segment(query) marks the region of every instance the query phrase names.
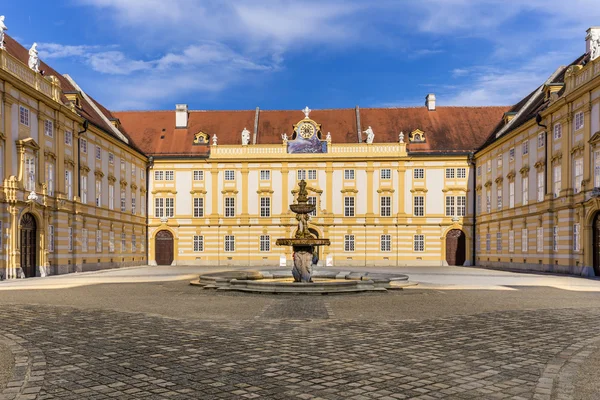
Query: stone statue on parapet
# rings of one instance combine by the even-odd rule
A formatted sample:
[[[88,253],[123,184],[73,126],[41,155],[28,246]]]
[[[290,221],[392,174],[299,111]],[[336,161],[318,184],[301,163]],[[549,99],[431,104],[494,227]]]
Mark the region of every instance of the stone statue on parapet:
[[[33,70],[35,72],[40,72],[39,68],[40,66],[40,62],[37,47],[37,43],[34,42],[32,46],[29,51],[29,59],[28,64],[29,68]]]
[[[332,139],[331,137],[331,133],[329,132],[328,132],[326,137],[326,141],[329,143],[330,143]]]
[[[590,44],[590,57],[592,61],[599,57],[600,57],[600,32],[596,31],[592,31],[591,33]]]
[[[213,135],[212,139],[214,147],[215,146],[217,146],[217,141],[218,141],[216,133],[215,135]]]
[[[368,128],[364,131],[362,132],[367,134],[366,143],[370,144],[373,143],[374,137],[375,135],[370,125]]]
[[[302,111],[305,115],[305,119],[309,119],[309,116],[312,110],[307,106]]]
[[[281,136],[282,138],[283,144],[287,144],[288,140],[288,138],[287,133],[283,133]]]
[[[4,22],[5,18],[5,16],[3,15],[1,16],[0,17],[0,49],[5,49],[4,42],[4,36],[5,36],[4,32],[8,30],[8,29]]]
[[[404,135],[402,131],[401,131],[399,135],[399,143],[404,143]]]
[[[242,145],[248,145],[250,140],[250,131],[248,131],[245,127],[241,134],[242,141]]]

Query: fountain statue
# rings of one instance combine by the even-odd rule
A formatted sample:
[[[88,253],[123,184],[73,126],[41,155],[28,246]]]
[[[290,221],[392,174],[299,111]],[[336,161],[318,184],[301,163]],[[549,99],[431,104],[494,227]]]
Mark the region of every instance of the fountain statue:
[[[297,214],[298,228],[294,238],[290,239],[278,239],[275,243],[279,246],[292,246],[294,252],[293,261],[294,265],[292,271],[294,282],[312,282],[311,275],[312,273],[311,268],[314,249],[317,246],[330,246],[330,239],[317,239],[310,233],[308,228],[309,214],[316,209],[316,205],[308,203],[308,194],[305,180],[301,180],[299,184],[299,190],[296,204],[291,204],[290,209]]]

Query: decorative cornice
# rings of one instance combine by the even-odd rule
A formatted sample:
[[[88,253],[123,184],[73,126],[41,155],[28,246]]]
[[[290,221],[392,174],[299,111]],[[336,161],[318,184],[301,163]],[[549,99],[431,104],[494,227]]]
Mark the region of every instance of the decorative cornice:
[[[382,193],[394,193],[395,191],[394,189],[390,188],[381,188],[377,190],[377,193],[381,194]]]
[[[544,160],[538,160],[534,165],[534,167],[538,170],[542,169],[544,168],[546,164]]]
[[[223,194],[233,194],[237,195],[239,192],[239,191],[232,188],[230,189],[225,189],[220,192]]]
[[[514,179],[516,175],[515,171],[513,170],[511,170],[506,176],[506,178],[510,181],[514,180]]]
[[[492,185],[492,181],[491,180],[487,180],[489,181],[486,181],[484,185],[486,188],[491,186]]]
[[[150,192],[153,194],[158,194],[163,193],[176,195],[177,193],[177,191],[170,189],[160,189]]]
[[[130,186],[131,189],[135,191],[136,189],[137,191],[138,186],[134,183],[133,182]]]
[[[27,139],[20,139],[15,141],[16,147],[19,152],[24,152],[25,148],[29,148],[35,151],[36,152],[40,149],[39,145],[36,143],[34,139],[30,138],[25,138]]]
[[[257,190],[257,194],[273,194],[274,192],[275,191],[269,188],[262,188]],[[292,192],[293,194],[293,191]]]
[[[141,188],[140,186],[140,192],[141,194],[145,194],[147,192],[146,188],[142,186]]]
[[[417,187],[410,190],[411,193],[420,192],[427,193],[428,191],[428,189],[424,188]]]
[[[120,184],[121,188],[126,188],[128,184],[128,182],[124,179],[123,178],[120,180]]]
[[[498,184],[503,182],[503,178],[504,177],[500,176],[495,179],[495,183]]]
[[[75,167],[75,161],[70,158],[65,158],[64,160],[64,164],[72,167]]]
[[[578,155],[578,154],[583,152],[585,147],[584,146],[582,142],[577,142],[579,143],[575,144],[571,150],[571,155]]]
[[[477,192],[481,191],[482,187],[482,186],[481,184],[477,184],[475,189],[476,189]]]
[[[467,192],[467,190],[465,187],[461,187],[458,186],[454,187],[447,187],[442,189],[443,194],[444,193],[451,192]]]
[[[524,175],[526,174],[530,171],[530,167],[527,165],[525,166],[524,166],[518,171],[522,174],[520,175]]]
[[[114,184],[116,181],[116,177],[114,175],[110,174],[109,174],[107,178],[109,182]],[[88,169],[89,171],[89,168]]]
[[[346,188],[341,190],[341,193],[356,193],[354,194],[358,193],[358,190],[353,188]]]
[[[551,158],[551,163],[554,163],[561,160],[562,158],[562,152],[560,151],[558,151],[554,153]]]
[[[47,149],[45,149],[44,152],[44,156],[48,158],[50,158],[56,160],[56,154],[53,152]]]
[[[103,172],[101,170],[97,169],[94,173],[96,177],[101,179],[102,178],[105,176]]]
[[[197,194],[203,194],[203,195],[207,194],[207,191],[203,189],[197,189],[199,190],[194,190],[190,191],[190,194],[194,195]],[[142,187],[141,191],[143,189]]]

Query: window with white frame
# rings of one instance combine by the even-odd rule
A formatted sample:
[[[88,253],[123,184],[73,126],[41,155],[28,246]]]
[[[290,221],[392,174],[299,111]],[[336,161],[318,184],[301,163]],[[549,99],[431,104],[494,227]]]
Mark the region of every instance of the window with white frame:
[[[425,250],[425,244],[424,235],[422,234],[415,234],[413,238],[413,248],[414,252],[424,252]]]
[[[126,234],[127,233],[123,232],[121,234],[121,253],[125,253],[126,251]]]
[[[174,198],[165,198],[165,216],[169,218],[173,218],[174,216]]]
[[[466,215],[466,196],[457,196],[456,199],[457,206],[456,216],[461,217],[467,216]]]
[[[45,120],[44,123],[44,134],[49,137],[53,137],[54,132],[53,121],[49,120]]]
[[[261,197],[260,200],[260,216],[263,217],[270,217],[271,215],[271,198],[269,197]]]
[[[581,224],[577,223],[573,225],[573,251],[580,251],[580,225]]]
[[[53,197],[54,195],[54,163],[52,162],[47,162],[46,165],[46,175],[47,191],[48,195]]]
[[[297,180],[306,180],[306,170],[298,170],[297,173]]]
[[[67,197],[70,200],[74,199],[73,198],[72,185],[72,171],[67,169],[66,171],[65,169],[65,185]]]
[[[164,179],[164,171],[154,171],[154,180],[157,181],[163,181]],[[123,163],[122,164],[123,166]]]
[[[349,252],[353,252],[355,249],[355,237],[353,234],[349,234],[344,236],[344,251]]]
[[[109,208],[110,210],[114,210],[114,197],[115,195],[114,190],[114,186],[113,184],[109,184]]]
[[[126,164],[125,165],[125,160],[121,159],[120,162],[120,168],[124,175],[125,172]],[[162,180],[163,180],[163,178],[159,179]],[[161,173],[163,172],[161,171],[160,171]],[[165,175],[160,175],[163,176]]]
[[[497,170],[498,174],[500,174],[502,173],[503,161],[503,155],[501,154],[500,153],[497,157]]]
[[[120,196],[120,206],[121,212],[125,212],[126,210],[126,194],[125,189],[121,189]]]
[[[574,161],[574,193],[576,194],[580,192],[581,192],[582,188],[583,176],[583,158],[576,158]]]
[[[225,216],[228,217],[235,217],[235,198],[233,197],[225,197]]]
[[[503,205],[503,201],[502,197],[503,193],[502,188],[500,183],[499,186],[497,189],[497,209],[500,210],[502,209]]]
[[[553,229],[553,251],[558,251],[558,247],[559,247],[558,243],[559,239],[559,228],[558,226],[554,226]]]
[[[482,173],[482,167],[481,165],[477,167],[477,172],[476,172],[478,177],[481,177]]]
[[[600,186],[600,150],[598,150],[594,152],[594,187],[599,188]]]
[[[30,112],[28,108],[21,106],[19,108],[20,122],[21,124],[26,126],[30,126]]]
[[[140,206],[140,214],[143,216],[145,216],[146,210],[146,204],[145,199],[146,201],[145,195],[141,195]]]
[[[235,171],[233,170],[226,170],[224,173],[224,177],[225,181],[234,181],[235,179]]]
[[[344,179],[347,180],[354,180],[355,178],[355,171],[350,169],[346,169],[345,171],[344,169]]]
[[[455,197],[453,196],[447,196],[446,199],[445,204],[446,202],[446,216],[455,216]]]
[[[489,161],[488,159],[486,163],[487,171],[488,173],[492,171],[492,162],[490,158]]]
[[[478,193],[476,198],[477,206],[477,214],[481,214],[482,212],[482,197],[481,193]]]
[[[88,176],[84,173],[81,177],[81,201],[83,204],[87,204],[87,197],[88,187],[87,183],[88,179]]]
[[[538,134],[537,139],[537,147],[540,148],[544,147],[545,145],[545,136],[544,132],[542,132]]]
[[[486,251],[491,251],[491,235],[492,234],[488,233],[486,235]]]
[[[415,168],[413,172],[413,175],[414,179],[424,179],[424,168]]]
[[[496,236],[497,252],[501,252],[502,250],[502,233],[497,231]]]
[[[457,178],[460,179],[465,179],[466,177],[466,168],[457,168]]]
[[[204,171],[200,170],[197,170],[193,171],[193,180],[196,181],[203,181],[204,179]]]
[[[136,198],[134,194],[132,194],[131,199],[131,213],[134,214],[136,213]]]
[[[381,169],[380,174],[380,179],[383,180],[390,180],[391,178],[391,169]]]
[[[523,253],[527,253],[528,251],[528,239],[529,241],[528,234],[528,229],[524,228],[523,230],[522,228],[521,239],[521,248]]]
[[[562,125],[559,123],[554,124],[553,135],[554,140],[558,140],[562,138]]]
[[[476,245],[476,249],[477,251],[481,251],[481,237],[479,233],[478,233],[475,238]]]
[[[525,176],[522,176],[522,205],[527,205],[528,203],[528,196],[529,192],[528,183],[529,180],[527,175],[523,175]]]
[[[136,164],[135,166],[132,162],[131,167],[131,172],[132,180],[135,180],[137,176]]]
[[[526,155],[529,154],[529,141],[527,140],[522,143],[522,155]]]
[[[33,191],[37,188],[35,186],[36,178],[36,159],[34,155],[26,153],[24,158],[25,166],[25,175],[24,179],[25,189],[28,191]]]
[[[317,197],[315,196],[309,196],[308,199],[308,203],[316,206],[317,204]],[[315,216],[317,215],[317,207],[315,207],[315,208],[309,215],[314,217]]]
[[[142,233],[140,243],[140,250],[143,254],[145,251],[145,233],[143,227],[142,229]]]
[[[515,204],[515,185],[514,181],[510,181],[509,184],[509,206],[510,208],[514,208]]]
[[[101,205],[101,197],[102,187],[102,183],[100,179],[97,179],[96,182],[96,194],[95,192],[96,198],[95,203],[97,207],[100,207]]]
[[[415,196],[413,199],[413,207],[414,215],[417,216],[424,216],[424,196]]]
[[[235,250],[235,236],[233,235],[225,235],[224,247],[224,251],[227,252],[234,252]]]
[[[584,114],[583,112],[580,112],[576,113],[574,118],[575,122],[575,129],[576,131],[582,129],[584,126]]]
[[[164,171],[165,181],[174,181],[174,171],[172,170],[168,170],[170,171]]]
[[[391,252],[391,235],[389,234],[382,234],[380,238],[380,248],[381,252]]]
[[[491,212],[491,191],[492,190],[488,189],[486,191],[486,212],[489,213]]]
[[[269,181],[270,179],[270,170],[260,170],[260,180],[263,181]]]
[[[514,230],[510,230],[508,233],[508,250],[510,253],[514,253],[514,245],[515,241]]]
[[[382,196],[380,199],[380,215],[383,217],[390,217],[392,212],[391,209],[391,197],[389,196]]]
[[[537,174],[537,201],[540,202],[544,201],[545,186],[544,183],[544,175],[543,171],[538,171]]]
[[[515,157],[515,149],[514,147],[509,149],[509,160],[510,162],[514,161]]]
[[[554,198],[558,198],[560,196],[561,186],[562,175],[561,173],[562,171],[560,163],[559,165],[555,165],[553,168],[553,192]]]
[[[202,197],[197,197],[193,199],[194,214],[194,218],[199,218],[204,217],[204,198]]]
[[[138,252],[137,251],[137,249],[136,236],[134,232],[131,236],[132,249],[132,253]]]
[[[88,230],[87,228],[83,228],[81,232],[81,244],[82,252],[84,253],[88,252]]]
[[[87,150],[88,146],[87,139],[80,138],[80,149],[81,153],[87,154]]]
[[[317,171],[314,169],[310,169],[312,170],[308,170],[308,179],[311,180],[316,180],[317,178]]]
[[[55,248],[55,232],[53,224],[48,226],[49,230],[49,234],[48,251],[50,252],[54,252]]]
[[[353,197],[344,197],[344,216],[347,217],[354,217],[355,215],[355,198]]]
[[[536,232],[536,243],[537,251],[538,253],[542,253],[543,251],[544,242],[543,244],[544,238],[543,227],[537,227]]]
[[[270,252],[270,247],[271,243],[270,239],[270,235],[260,235],[259,246],[260,252]]]
[[[445,175],[446,179],[454,179],[455,177],[455,169],[453,168],[449,168],[445,169]]]
[[[108,154],[108,161],[110,165],[114,165],[114,153],[110,152]]]
[[[102,230],[98,229],[96,232],[96,252],[98,253],[102,252],[103,239],[102,234]]]
[[[95,155],[97,160],[101,160],[102,158],[102,150],[99,144],[95,146],[96,151]]]
[[[203,252],[204,250],[204,239],[203,235],[194,235],[193,240],[193,251],[196,252]]]
[[[155,210],[154,215],[156,218],[160,218],[164,217],[164,198],[155,198]]]
[[[65,145],[70,146],[72,146],[73,139],[73,135],[71,131],[65,131],[65,140],[64,138]]]
[[[115,242],[114,231],[110,230],[112,231],[109,231],[109,251],[110,253],[114,253],[115,251]]]

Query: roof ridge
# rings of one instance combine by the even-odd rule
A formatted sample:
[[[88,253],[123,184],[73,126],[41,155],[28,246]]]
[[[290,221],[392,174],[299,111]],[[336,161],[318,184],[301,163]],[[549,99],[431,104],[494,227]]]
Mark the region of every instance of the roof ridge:
[[[158,113],[177,112],[173,109],[171,110],[108,110],[112,113]],[[220,113],[256,112],[256,109],[225,110],[220,109],[222,110],[188,110],[188,112],[201,113],[211,112]],[[436,109],[443,108],[482,108],[486,109],[495,108],[502,108],[511,107],[511,105],[493,105],[471,106],[456,106],[437,106]],[[384,110],[407,109],[417,109],[426,108],[423,106],[408,106],[404,107],[360,107],[361,110]],[[260,112],[301,112],[301,110],[287,109],[260,109]],[[325,108],[321,109],[312,109],[311,111],[350,111],[355,109],[353,108]]]

